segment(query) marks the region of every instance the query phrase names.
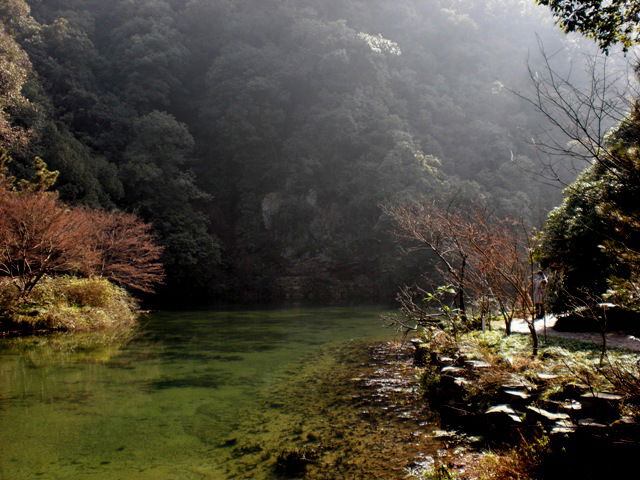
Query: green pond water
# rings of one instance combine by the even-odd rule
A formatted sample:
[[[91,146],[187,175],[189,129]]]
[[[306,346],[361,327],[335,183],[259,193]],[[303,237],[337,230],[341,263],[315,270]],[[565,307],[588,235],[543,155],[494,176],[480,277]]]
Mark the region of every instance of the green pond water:
[[[228,476],[219,464],[224,442],[247,417],[247,412],[268,408],[258,400],[261,393],[296,376],[297,369],[313,359],[314,352],[355,339],[391,337],[379,318],[380,310],[371,308],[342,308],[231,312],[204,312],[158,313],[142,319],[136,332],[71,334],[0,340],[0,480],[65,479],[219,479]]]

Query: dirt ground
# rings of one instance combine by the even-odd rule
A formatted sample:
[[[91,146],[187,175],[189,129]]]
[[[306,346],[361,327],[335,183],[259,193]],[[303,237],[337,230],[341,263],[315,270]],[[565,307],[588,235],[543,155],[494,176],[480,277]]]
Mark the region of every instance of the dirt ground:
[[[580,332],[561,332],[553,329],[557,319],[554,316],[548,315],[543,319],[535,321],[536,330],[541,337],[546,334],[551,337],[555,337],[571,339],[600,344],[602,340],[600,333]],[[610,332],[606,334],[608,347],[623,348],[635,351],[640,351],[640,339],[634,336],[616,332]],[[512,331],[520,333],[529,333],[529,328],[524,320],[515,319],[512,324]]]

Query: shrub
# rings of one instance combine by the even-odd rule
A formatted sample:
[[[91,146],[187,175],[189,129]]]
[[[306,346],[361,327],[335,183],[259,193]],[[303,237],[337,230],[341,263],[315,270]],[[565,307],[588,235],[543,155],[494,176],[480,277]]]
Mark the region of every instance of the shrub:
[[[67,300],[71,304],[75,304],[79,306],[100,307],[105,305],[109,302],[109,298],[112,293],[113,285],[103,279],[94,278],[86,279],[79,279],[70,277],[66,282],[60,282]]]
[[[529,439],[521,437],[519,444],[508,450],[499,454],[490,454],[485,456],[478,466],[477,471],[478,476],[484,480],[532,480],[540,477],[540,470],[543,459],[549,447],[549,437],[543,434]]]
[[[434,466],[422,473],[422,478],[425,480],[455,480],[459,478],[457,474],[453,471],[448,468],[444,463],[436,462]]]
[[[0,278],[0,318],[3,312],[9,309],[18,302],[19,296],[19,292],[11,282]]]
[[[623,395],[629,411],[634,417],[640,417],[640,365],[636,362],[626,362],[619,360],[610,362],[606,367],[601,369],[601,373],[611,385],[615,391]]]
[[[20,298],[15,288],[5,283],[0,290],[0,303],[6,321],[15,327],[24,329],[91,330],[130,325],[135,321],[137,305],[130,295],[123,289],[102,278],[78,278],[70,276],[46,277],[35,286],[27,302]]]
[[[423,394],[428,398],[434,395],[438,388],[441,382],[440,368],[436,366],[432,365],[428,365],[424,368],[423,368],[419,376],[419,382],[420,388]]]

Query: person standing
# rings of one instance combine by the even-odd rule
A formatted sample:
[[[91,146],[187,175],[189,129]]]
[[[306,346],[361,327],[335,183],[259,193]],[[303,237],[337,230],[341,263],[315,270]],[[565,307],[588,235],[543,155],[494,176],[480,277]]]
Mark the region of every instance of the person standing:
[[[533,300],[535,308],[535,319],[540,319],[544,317],[545,313],[544,308],[544,304],[546,296],[546,289],[548,282],[547,278],[542,270],[539,270],[534,273],[533,280]]]

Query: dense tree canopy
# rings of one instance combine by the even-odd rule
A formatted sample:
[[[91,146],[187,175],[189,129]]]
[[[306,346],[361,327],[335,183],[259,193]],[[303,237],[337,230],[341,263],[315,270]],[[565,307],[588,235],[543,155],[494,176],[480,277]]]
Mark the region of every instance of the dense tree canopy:
[[[640,304],[640,220],[637,202],[640,185],[640,163],[637,156],[640,143],[640,118],[637,92],[629,98],[618,95],[610,98],[610,79],[592,76],[591,86],[585,90],[552,72],[552,82],[539,79],[537,107],[553,122],[562,128],[571,142],[555,150],[569,152],[578,144],[589,166],[566,188],[564,202],[551,212],[544,228],[538,237],[537,257],[543,265],[555,271],[553,304],[558,311],[608,300],[637,308]],[[549,6],[566,32],[577,31],[595,39],[604,52],[619,43],[625,51],[640,39],[640,3],[626,0],[596,1],[577,0],[561,1],[539,0],[541,4]],[[590,123],[595,119],[601,128],[614,118],[616,126],[607,133],[592,129]],[[566,98],[558,101],[566,87],[571,89]]]
[[[508,0],[511,10],[501,1],[338,1],[214,0],[175,1],[165,0],[7,0],[0,9],[2,69],[8,80],[0,85],[0,132],[15,159],[15,174],[29,174],[32,156],[39,155],[60,173],[57,189],[64,201],[138,212],[155,230],[164,247],[168,292],[184,300],[188,297],[263,300],[286,298],[379,298],[392,292],[394,285],[414,267],[398,262],[381,205],[428,196],[481,197],[502,215],[541,215],[558,200],[557,192],[527,177],[537,161],[528,140],[539,121],[532,109],[507,91],[527,83],[526,56],[540,28],[549,48],[568,47],[561,34],[544,22],[544,11],[527,2]]]
[[[640,216],[637,202],[640,186],[640,163],[638,159],[638,146],[640,142],[640,118],[636,107],[628,118],[617,127],[608,140],[609,155],[606,161],[596,162],[582,173],[577,181],[567,187],[563,203],[552,211],[539,238],[538,254],[542,265],[556,270],[560,275],[554,287],[556,294],[553,298],[556,308],[561,310],[576,304],[576,299],[624,299],[625,303],[639,304],[638,284],[640,268]]]
[[[602,50],[607,51],[616,44],[622,45],[625,51],[640,40],[640,4],[634,0],[537,0],[542,5],[548,6],[552,10],[560,25],[567,32],[580,32],[596,40]]]

